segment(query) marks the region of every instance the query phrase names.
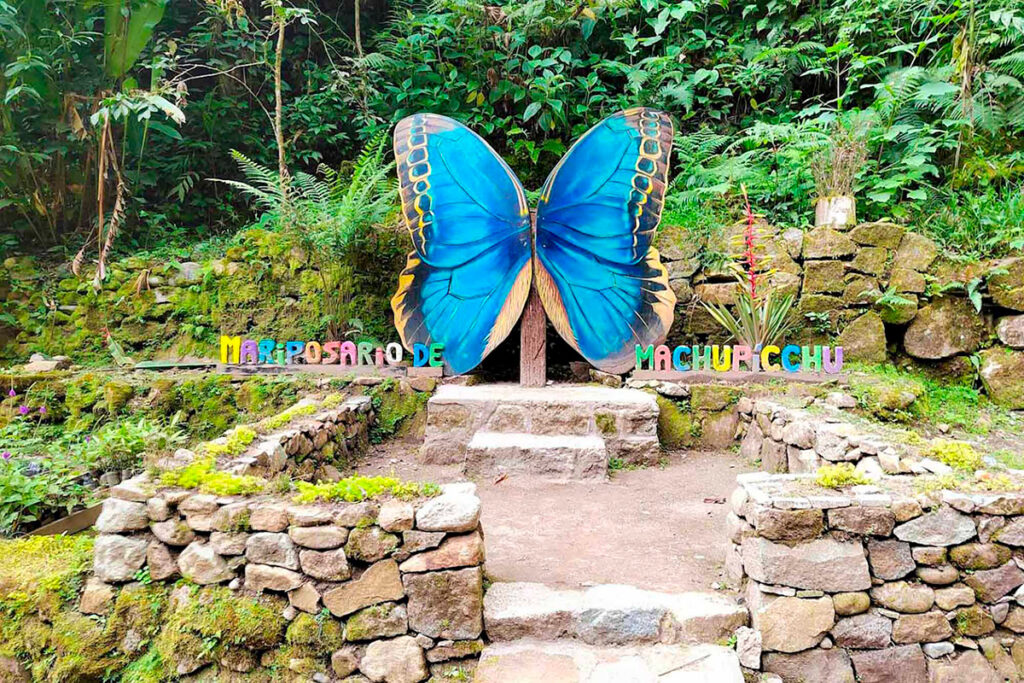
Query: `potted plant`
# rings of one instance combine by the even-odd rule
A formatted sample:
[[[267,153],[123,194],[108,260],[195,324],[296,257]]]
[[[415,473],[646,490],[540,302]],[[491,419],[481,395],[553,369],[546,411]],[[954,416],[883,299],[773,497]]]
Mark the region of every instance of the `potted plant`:
[[[815,181],[817,197],[815,205],[815,226],[827,226],[843,229],[856,224],[856,204],[854,189],[857,176],[867,159],[868,151],[865,127],[854,124],[848,126],[838,119],[827,144],[813,156],[810,162],[810,168]]]

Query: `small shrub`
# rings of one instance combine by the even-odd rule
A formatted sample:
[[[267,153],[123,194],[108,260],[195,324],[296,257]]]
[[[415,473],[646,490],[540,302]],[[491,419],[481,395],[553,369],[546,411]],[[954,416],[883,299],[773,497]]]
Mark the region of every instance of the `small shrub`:
[[[434,496],[440,493],[440,487],[432,483],[402,482],[395,478],[387,477],[368,477],[355,475],[335,482],[313,484],[306,482],[294,482],[298,493],[294,498],[295,502],[304,503],[335,501],[356,502],[390,495],[396,498],[405,499]]]
[[[870,480],[861,473],[857,471],[851,463],[840,463],[833,465],[823,465],[817,469],[816,483],[819,487],[838,489],[848,486],[870,484]]]
[[[935,439],[925,451],[925,454],[959,471],[971,473],[983,467],[982,456],[967,442],[953,440]]]
[[[186,439],[185,433],[177,427],[178,416],[166,424],[143,417],[133,420],[121,420],[105,425],[82,444],[79,459],[82,465],[94,471],[118,470],[137,466],[142,453],[161,453],[172,449],[184,443]]]

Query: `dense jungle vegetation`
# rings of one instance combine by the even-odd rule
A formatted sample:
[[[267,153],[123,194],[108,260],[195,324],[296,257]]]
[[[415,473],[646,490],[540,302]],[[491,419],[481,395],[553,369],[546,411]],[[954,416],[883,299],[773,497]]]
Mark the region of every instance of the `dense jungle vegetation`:
[[[742,183],[757,211],[786,226],[807,224],[816,190],[808,161],[825,149],[837,130],[866,144],[867,158],[856,174],[861,217],[908,220],[965,256],[994,256],[1024,245],[1024,0],[760,0],[749,2],[694,0],[531,0],[492,5],[468,0],[178,0],[0,0],[0,220],[5,252],[52,250],[52,258],[80,266],[119,254],[156,252],[180,259],[247,226],[288,227],[333,259],[385,222],[393,201],[386,159],[387,131],[401,117],[418,110],[444,113],[464,121],[486,137],[534,189],[575,138],[604,115],[635,104],[664,108],[677,120],[677,151],[668,220],[701,231],[734,216]],[[404,240],[377,240],[372,248],[405,251]],[[353,164],[363,173],[361,183],[351,179]]]

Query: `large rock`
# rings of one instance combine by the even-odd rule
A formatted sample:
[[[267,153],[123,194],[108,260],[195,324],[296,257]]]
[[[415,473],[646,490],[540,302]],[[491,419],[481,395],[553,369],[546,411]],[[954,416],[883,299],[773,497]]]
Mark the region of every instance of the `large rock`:
[[[895,517],[889,509],[882,507],[851,506],[851,507],[833,509],[828,512],[829,527],[861,535],[887,536],[891,534],[895,524]]]
[[[245,586],[248,590],[259,592],[266,590],[286,592],[299,588],[305,580],[301,573],[280,567],[248,563],[245,567]]]
[[[895,643],[904,644],[942,641],[950,637],[953,633],[948,620],[942,612],[932,611],[921,614],[908,614],[899,616],[893,625],[892,638]]]
[[[846,326],[839,335],[838,344],[843,348],[845,360],[854,360],[866,362],[883,362],[887,359],[886,348],[886,340],[884,324],[880,316],[872,311],[868,311]]]
[[[964,582],[973,589],[979,601],[992,604],[1024,583],[1024,574],[1013,561],[994,569],[977,571],[967,576]]]
[[[1005,349],[996,347],[980,352],[981,362],[980,375],[986,392],[993,401],[1007,408],[1015,410],[1024,410],[1024,352]]]
[[[347,579],[352,575],[348,564],[345,550],[341,548],[336,549],[323,551],[304,549],[299,552],[300,565],[304,573],[316,579],[327,581],[342,581]]]
[[[246,542],[246,560],[251,563],[277,566],[296,571],[300,568],[297,548],[289,536],[283,533],[261,532],[252,534]]]
[[[886,581],[896,580],[905,576],[914,570],[916,566],[908,543],[892,539],[886,540],[869,539],[867,545],[870,565],[873,574],[877,577]]]
[[[373,682],[385,681],[389,683],[417,683],[425,679],[429,674],[423,651],[412,636],[402,636],[391,640],[380,640],[372,642],[367,648],[359,664],[359,670]]]
[[[874,613],[866,613],[838,620],[831,632],[835,645],[841,647],[859,649],[872,649],[889,647],[892,630],[892,621],[885,617]]]
[[[874,602],[888,609],[904,613],[920,613],[927,612],[932,606],[934,602],[934,591],[931,587],[921,584],[913,584],[901,581],[882,584],[872,589],[870,593]]]
[[[186,546],[195,540],[196,536],[190,527],[183,521],[177,518],[173,518],[162,522],[155,523],[151,525],[151,530],[156,538],[167,545],[176,546]]]
[[[916,644],[877,650],[869,650],[853,653],[851,657],[858,681],[862,683],[928,683],[928,673],[926,660],[920,646]]]
[[[996,328],[998,337],[1003,344],[1018,349],[1024,349],[1024,315],[1015,315],[1000,318]]]
[[[316,550],[328,550],[337,548],[343,545],[348,537],[348,531],[343,528],[331,525],[308,527],[291,527],[288,531],[289,536],[296,545]]]
[[[404,573],[432,571],[467,566],[474,566],[482,563],[484,555],[484,546],[482,537],[478,531],[471,534],[450,537],[445,540],[438,549],[418,554],[407,560],[400,565],[400,571]]]
[[[780,676],[784,682],[817,683],[856,683],[849,656],[843,649],[816,649],[794,654],[769,653],[764,656],[763,671]]]
[[[473,639],[479,637],[483,627],[483,595],[482,572],[479,567],[465,569],[415,574],[408,574],[402,577],[405,592],[408,596],[408,612],[410,629],[434,638],[453,640]]]
[[[380,560],[390,555],[398,546],[400,542],[398,536],[384,531],[381,527],[374,525],[373,526],[357,528],[351,531],[345,547],[345,553],[353,560],[370,563]]]
[[[385,602],[400,600],[405,595],[397,564],[392,560],[384,560],[369,567],[359,578],[324,593],[322,599],[325,606],[334,616],[342,617],[369,606]]]
[[[346,623],[345,638],[349,641],[367,641],[404,634],[408,629],[408,619],[405,606],[394,603],[384,603],[360,610],[351,616]]]
[[[1004,678],[998,674],[982,653],[970,650],[963,653],[955,659],[948,658],[932,660],[928,664],[930,671],[930,683],[1004,683]]]
[[[896,254],[894,261],[903,267],[922,272],[926,271],[938,255],[938,247],[935,242],[928,238],[918,234],[908,232],[903,236]]]
[[[118,533],[144,529],[149,525],[149,514],[145,504],[123,500],[116,498],[108,498],[104,501],[102,511],[95,524],[97,531],[104,533]]]
[[[899,245],[906,231],[902,226],[882,221],[877,222],[860,224],[853,228],[849,234],[853,241],[860,245],[872,247],[881,247],[895,250]]]
[[[745,538],[742,545],[742,552],[744,567],[748,574],[758,582],[770,584],[780,584],[797,588],[835,592],[863,591],[871,587],[871,581],[861,542],[841,543],[830,538],[822,538],[790,547],[761,538]]]
[[[803,284],[803,291],[810,293],[823,293],[836,294],[844,292],[844,284],[843,280],[846,270],[844,262],[828,260],[830,261],[809,261],[805,263],[805,272]]]
[[[753,524],[758,536],[772,540],[781,540],[792,541],[813,539],[820,535],[824,527],[822,511],[816,509],[794,510],[784,510],[773,508],[758,508],[753,515]]]
[[[997,272],[988,279],[988,290],[994,302],[998,305],[1016,311],[1024,311],[1024,258],[1010,258],[996,264]]]
[[[135,574],[144,564],[146,557],[148,543],[145,539],[137,537],[128,537],[110,534],[100,534],[94,544],[93,554],[94,562],[94,574],[100,580],[109,583],[126,582],[132,580]]]
[[[959,354],[970,353],[978,349],[986,334],[985,322],[966,299],[949,297],[943,297],[920,309],[914,319],[907,328],[904,338],[904,348],[908,354],[917,358],[932,360],[947,358]]]
[[[803,259],[834,259],[852,256],[856,251],[856,244],[844,234],[828,227],[818,227],[806,233],[804,237],[803,248]]]
[[[178,557],[178,567],[183,577],[188,580],[200,585],[215,584],[230,580],[236,575],[228,566],[224,558],[217,554],[209,543],[192,542]]]
[[[949,556],[952,563],[961,568],[970,570],[991,569],[1001,566],[1011,559],[1011,551],[1007,547],[991,543],[970,543],[950,549]]]
[[[478,526],[480,514],[480,500],[476,495],[468,493],[449,493],[433,498],[423,505],[416,513],[416,525],[418,529],[425,531],[464,532],[472,531]]]
[[[752,615],[754,626],[762,635],[762,645],[764,650],[785,652],[797,652],[817,646],[835,623],[835,614],[831,598],[827,597],[808,599],[793,597],[779,597],[769,601]]]
[[[960,513],[948,506],[942,505],[939,510],[923,515],[896,527],[893,532],[898,539],[919,545],[938,546],[949,546],[963,543],[975,536],[976,530],[973,520],[968,516]]]

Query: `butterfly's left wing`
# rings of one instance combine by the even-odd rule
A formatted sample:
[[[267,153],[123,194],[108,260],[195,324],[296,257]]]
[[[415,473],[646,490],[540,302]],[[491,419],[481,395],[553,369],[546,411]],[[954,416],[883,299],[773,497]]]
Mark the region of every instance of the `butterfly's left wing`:
[[[537,213],[535,268],[536,286],[549,318],[562,337],[598,368],[611,372],[624,372],[635,364],[635,346],[661,343],[671,326],[676,298],[668,283],[668,275],[652,242],[661,217],[673,134],[672,122],[666,113],[639,108],[617,113],[593,127],[576,142],[551,173],[544,186]]]

